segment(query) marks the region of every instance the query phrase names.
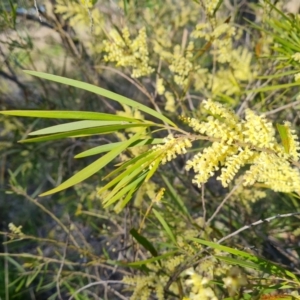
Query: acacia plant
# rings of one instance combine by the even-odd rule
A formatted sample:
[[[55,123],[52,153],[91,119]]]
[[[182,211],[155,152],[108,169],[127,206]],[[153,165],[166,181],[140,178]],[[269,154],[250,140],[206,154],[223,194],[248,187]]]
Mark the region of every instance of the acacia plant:
[[[98,185],[97,190],[103,208],[111,214],[110,207],[119,215],[125,208],[134,209],[146,208],[137,228],[131,227],[130,234],[136,243],[128,255],[128,261],[105,259],[106,263],[138,270],[124,275],[121,282],[126,286],[125,292],[132,289],[130,299],[248,299],[268,299],[268,294],[281,288],[286,290],[280,297],[298,298],[299,279],[292,271],[251,253],[219,244],[243,231],[264,222],[260,220],[231,233],[221,221],[214,222],[230,196],[236,202],[243,198],[247,212],[251,213],[251,203],[265,197],[267,190],[291,194],[295,198],[300,195],[299,142],[292,120],[274,123],[267,108],[277,103],[264,94],[282,89],[290,90],[299,85],[298,70],[300,48],[298,37],[300,31],[299,18],[281,12],[282,2],[276,6],[265,0],[255,8],[261,20],[249,25],[254,34],[260,34],[262,38],[248,46],[241,43],[247,32],[239,27],[228,17],[221,1],[190,1],[188,6],[179,2],[180,12],[169,12],[168,1],[144,5],[143,18],[138,14],[139,6],[127,1],[120,2],[122,17],[120,23],[104,27],[102,16],[90,1],[71,3],[58,0],[55,9],[74,25],[86,22],[95,34],[86,42],[94,57],[101,56],[103,65],[97,68],[113,71],[130,81],[144,96],[137,101],[88,83],[38,71],[24,71],[27,74],[97,94],[119,103],[123,110],[115,112],[16,110],[0,111],[4,115],[65,120],[76,120],[30,132],[20,143],[44,142],[69,138],[82,138],[112,134],[120,141],[103,144],[77,154],[75,158],[103,155],[62,183],[43,193],[39,197],[49,196],[79,184],[117,160],[118,162]],[[180,185],[175,182],[182,180],[182,173],[189,180],[194,190],[201,191],[202,214],[194,217],[189,203],[179,196]],[[212,177],[221,183],[225,197],[213,212],[209,209],[204,188]],[[180,158],[183,162],[181,169],[175,164],[177,181],[166,177],[163,170]],[[68,287],[72,299],[91,286],[87,284],[75,290]],[[25,237],[18,226],[11,225],[12,237]],[[293,212],[267,218],[266,221],[299,214]],[[295,82],[282,82],[281,77],[295,74]],[[204,20],[195,24],[200,10]],[[175,17],[173,27],[167,26],[171,16]],[[94,43],[104,36],[105,40],[100,44]],[[145,193],[150,197],[150,205],[145,199]],[[182,34],[180,44],[177,39],[180,31]],[[164,200],[165,191],[171,201]],[[69,284],[66,275],[62,282]],[[97,259],[90,254],[94,264]],[[139,253],[140,247],[147,251]],[[83,213],[79,207],[77,214]],[[125,21],[129,26],[122,26]]]

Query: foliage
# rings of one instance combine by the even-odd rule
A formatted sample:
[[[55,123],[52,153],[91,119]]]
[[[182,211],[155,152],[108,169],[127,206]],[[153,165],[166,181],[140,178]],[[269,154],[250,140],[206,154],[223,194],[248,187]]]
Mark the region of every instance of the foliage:
[[[5,193],[31,203],[31,214],[38,211],[44,216],[30,222],[11,214],[1,234],[5,237],[3,245],[4,276],[6,280],[5,297],[38,293],[50,299],[183,299],[299,299],[299,262],[297,249],[284,250],[283,245],[298,243],[299,232],[296,220],[299,213],[300,174],[299,167],[298,117],[295,108],[299,103],[297,92],[299,72],[299,15],[287,14],[281,1],[275,4],[265,0],[252,7],[256,20],[239,22],[236,13],[242,4],[234,7],[222,1],[189,1],[189,5],[181,1],[102,1],[58,1],[52,7],[52,16],[40,8],[40,23],[58,31],[63,43],[51,45],[59,57],[71,57],[62,68],[57,64],[41,63],[36,67],[39,51],[30,35],[15,27],[16,13],[15,6],[1,11],[6,24],[15,30],[17,36],[0,41],[9,51],[3,53],[5,60],[0,74],[19,88],[26,104],[3,102],[1,116],[3,123],[1,155],[11,163],[1,181]],[[24,84],[25,80],[35,89],[36,95]],[[20,140],[20,147],[11,141],[11,136]],[[68,166],[65,152],[69,161],[76,159],[78,163]],[[12,279],[9,266],[17,273]],[[26,13],[28,18],[37,21],[36,17]],[[29,101],[30,96],[37,100],[35,104]],[[3,85],[3,95],[9,94]],[[40,225],[46,233],[39,232]],[[274,241],[272,235],[282,242]]]

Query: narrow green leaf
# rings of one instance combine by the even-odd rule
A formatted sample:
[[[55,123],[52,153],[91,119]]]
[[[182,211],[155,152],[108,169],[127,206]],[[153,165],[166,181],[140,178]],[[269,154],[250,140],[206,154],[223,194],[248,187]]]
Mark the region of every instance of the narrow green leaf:
[[[5,256],[5,261],[6,259],[9,263],[13,264],[16,269],[19,273],[23,273],[26,272],[25,268],[17,261],[11,257],[10,258],[7,254],[7,256]]]
[[[297,82],[285,84],[275,85],[270,85],[263,87],[255,89],[245,91],[248,93],[257,92],[261,92],[272,91],[286,88],[290,88],[295,86],[299,86],[300,85],[300,81]]]
[[[139,169],[139,171],[144,170],[146,166],[142,168],[140,167],[144,164],[146,164],[146,162],[150,163],[151,158],[155,156],[155,153],[153,152],[147,152],[137,157],[138,159],[135,158],[128,162],[132,162],[131,167],[130,164],[127,164],[128,168],[122,173],[120,174],[99,190],[99,194],[100,193],[110,188],[116,184],[124,178],[129,174],[133,172],[135,171],[133,170]],[[106,178],[111,175],[109,173],[109,175],[104,178]],[[122,164],[121,168],[123,166]]]
[[[159,221],[170,238],[173,243],[176,244],[176,239],[171,230],[169,226],[163,217],[157,210],[153,209],[152,210],[156,217]]]
[[[277,73],[270,75],[257,76],[256,78],[259,79],[271,79],[282,78],[286,76],[292,75],[300,72],[299,68],[298,70],[293,70],[285,72],[279,73]]]
[[[162,155],[158,155],[155,159],[152,166],[150,163],[149,166],[151,165],[151,168],[148,173],[146,179],[145,177],[145,182],[149,181],[149,180],[153,175],[156,171],[160,165],[162,159]]]
[[[80,158],[95,155],[105,152],[107,152],[114,148],[119,146],[122,142],[114,142],[116,143],[112,143],[99,146],[93,148],[80,153],[75,156],[75,158]],[[150,145],[159,144],[163,142],[163,139],[142,139],[144,140],[139,140],[129,146],[129,148],[139,146]]]
[[[32,275],[27,277],[26,284],[25,286],[28,288],[28,287],[40,273],[42,268],[43,268],[43,264],[41,264],[41,266],[40,264]]]
[[[24,287],[25,281],[26,280],[24,276],[23,278],[20,282],[18,286],[15,288],[15,292],[17,293]]]
[[[290,152],[290,142],[288,136],[288,130],[287,126],[276,123],[276,126],[280,136],[282,143],[283,146],[286,153],[289,154]]]
[[[149,151],[145,152],[123,163],[116,169],[111,172],[102,179],[105,180],[116,175],[116,174],[121,172],[121,171],[125,169],[129,166],[134,164],[141,160],[143,158],[149,155]]]
[[[172,251],[159,256],[152,257],[152,258],[140,261],[133,262],[125,264],[127,265],[125,266],[131,267],[144,265],[165,259],[169,257],[175,257],[173,256],[177,254],[177,251]]]
[[[147,250],[155,257],[158,256],[158,252],[157,251],[151,242],[145,237],[139,233],[138,232],[135,228],[132,228],[130,231],[130,233],[138,243],[144,247]]]
[[[80,137],[98,134],[106,134],[113,133],[120,130],[124,129],[140,127],[146,127],[150,125],[142,124],[143,123],[139,124],[136,124],[118,125],[102,126],[100,127],[83,129],[67,132],[52,134],[44,136],[27,139],[19,141],[21,143],[41,142],[66,138],[75,137]]]
[[[152,162],[154,159],[152,158],[156,156],[156,153],[154,152],[148,152],[149,155],[138,161],[134,164],[132,165],[125,171],[116,178],[119,182],[118,183],[114,188],[111,193],[113,193],[121,187],[125,186],[133,178],[140,173],[147,170],[147,173],[151,172],[150,168],[149,170],[149,166]],[[147,176],[145,180],[146,182],[148,175]],[[110,181],[113,182],[114,180]]]
[[[188,238],[188,239],[215,249],[229,253],[237,256],[244,257],[252,261],[253,262],[261,264],[263,266],[270,266],[270,268],[276,269],[297,281],[298,282],[296,275],[289,271],[274,264],[269,261],[240,250],[235,249],[212,242],[203,240],[198,238]]]
[[[82,158],[99,154],[110,151],[116,147],[120,146],[123,143],[121,142],[117,142],[113,143],[107,144],[99,146],[98,146],[82,152],[74,156],[74,158]]]
[[[95,93],[115,101],[119,102],[120,104],[127,105],[149,114],[177,128],[177,126],[170,120],[161,114],[150,108],[138,102],[132,100],[128,98],[117,94],[94,85],[79,81],[50,74],[35,71],[25,70],[25,73],[45,79],[64,84],[85,90]]]
[[[219,0],[213,12],[212,16],[215,17],[216,14],[223,2],[223,0]]]
[[[76,173],[76,174],[64,182],[57,187],[40,195],[41,197],[44,196],[50,195],[55,193],[66,189],[74,185],[83,181],[93,175],[110,162],[123,151],[131,144],[135,141],[139,139],[142,134],[145,132],[142,128],[139,132],[138,132],[128,140],[122,143],[122,145],[112,150],[91,164],[85,168]]]
[[[122,173],[120,177],[118,176],[120,180],[110,193],[107,196],[108,200],[110,198],[125,186],[141,173],[145,169],[140,167],[138,168],[130,168],[124,172]]]
[[[115,195],[108,200],[105,199],[103,202],[103,207],[106,208],[108,207],[115,202],[125,195],[128,192],[133,189],[136,189],[134,188],[145,179],[147,173],[145,171],[145,174],[142,174],[133,181],[130,183],[125,187],[124,188],[119,190]]]
[[[9,282],[8,287],[11,288],[15,288],[20,281],[22,281],[24,285],[25,279],[24,277],[18,277],[14,280]]]
[[[165,183],[167,187],[167,192],[169,193],[171,197],[180,209],[185,215],[190,216],[190,215],[187,208],[184,203],[184,202],[177,192],[175,190],[173,187],[173,186],[169,181],[164,175],[161,175],[163,180]]]
[[[97,127],[113,125],[124,125],[128,122],[120,121],[101,121],[87,120],[89,121],[83,120],[85,121],[80,121],[62,124],[57,125],[38,130],[33,132],[29,133],[30,136],[35,135],[41,135],[59,133],[64,132],[68,132],[83,129]]]
[[[132,122],[136,122],[136,119],[115,115],[95,112],[77,111],[50,111],[28,110],[10,110],[8,111],[0,111],[0,114],[7,115],[17,116],[22,117],[48,118],[57,119],[73,119],[86,120],[119,121]]]
[[[244,251],[239,250],[225,246],[221,245],[220,244],[204,240],[197,238],[189,238],[189,239],[194,241],[195,242],[205,245],[214,249],[215,249],[229,253],[233,254],[234,255],[245,257],[249,259],[258,259],[257,257],[251,254]]]
[[[242,267],[249,268],[257,270],[265,271],[265,268],[262,267],[262,265],[251,262],[244,260],[240,260],[226,256],[216,256],[218,255],[214,256],[220,260],[224,261],[229,264],[236,265],[238,265]]]
[[[126,198],[121,199],[118,203],[114,208],[114,210],[116,213],[120,213],[125,207],[127,204],[131,199],[136,190],[140,187],[141,183],[137,184],[139,185],[133,186],[133,187],[127,194],[125,197]]]

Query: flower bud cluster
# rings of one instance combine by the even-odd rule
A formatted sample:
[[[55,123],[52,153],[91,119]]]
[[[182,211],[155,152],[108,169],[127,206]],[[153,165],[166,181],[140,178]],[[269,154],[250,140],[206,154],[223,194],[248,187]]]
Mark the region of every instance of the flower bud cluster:
[[[155,151],[159,150],[161,151],[163,156],[161,160],[162,164],[164,164],[176,158],[179,155],[184,154],[188,151],[185,149],[192,147],[192,144],[189,138],[176,138],[172,135],[170,135],[164,139],[165,144],[161,145],[156,145],[151,148]]]
[[[186,50],[186,55],[182,54],[182,50],[180,46],[176,45],[174,48],[174,53],[171,58],[171,62],[169,66],[170,71],[174,73],[174,80],[179,86],[184,87],[188,84],[188,78],[189,74],[193,69],[193,65],[190,59],[192,59],[191,58],[193,54],[194,44],[190,42]]]
[[[192,32],[191,36],[195,38],[203,38],[207,41],[213,42],[213,49],[212,54],[215,54],[218,62],[223,63],[230,62],[232,57],[231,55],[232,45],[232,38],[236,33],[236,28],[229,23],[222,23],[215,27],[215,29],[210,33],[208,24],[197,24],[196,29]]]
[[[149,54],[146,39],[146,29],[142,28],[139,32],[138,36],[133,40],[131,40],[129,31],[126,26],[122,31],[122,36],[116,31],[112,31],[110,34],[110,40],[104,41],[104,52],[108,52],[104,57],[105,61],[115,62],[117,66],[132,67],[132,77],[136,78],[148,75],[152,73],[155,70],[149,66]]]

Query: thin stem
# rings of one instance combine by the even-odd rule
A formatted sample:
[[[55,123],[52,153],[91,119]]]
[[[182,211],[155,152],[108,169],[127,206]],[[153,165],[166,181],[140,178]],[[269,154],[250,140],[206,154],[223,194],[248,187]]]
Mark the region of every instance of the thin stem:
[[[241,182],[242,180],[237,184],[235,186],[230,192],[223,200],[217,208],[211,217],[207,222],[207,224],[211,223],[211,222],[216,216],[222,208],[226,202],[228,200],[241,184],[243,182]]]
[[[65,262],[67,251],[69,241],[70,233],[70,227],[71,223],[69,219],[69,231],[67,235],[64,249],[63,254],[62,260],[56,278],[56,286],[59,300],[63,300],[60,290],[60,279],[63,268]]]
[[[7,258],[8,254],[8,248],[6,243],[5,242],[7,241],[7,237],[8,236],[4,235],[4,245],[3,243],[4,250],[4,254],[6,254],[5,258],[4,259],[4,264],[5,282],[5,300],[9,300],[9,275],[8,260]]]
[[[203,214],[203,220],[204,222],[203,227],[205,227],[206,223],[206,207],[204,195],[205,189],[205,187],[204,183],[201,187],[201,198],[202,202]]]
[[[230,234],[220,239],[217,243],[219,244],[228,239],[234,236],[235,236],[241,232],[246,230],[254,226],[260,225],[260,224],[264,223],[268,223],[273,220],[276,219],[280,218],[284,218],[293,216],[300,215],[300,212],[294,212],[296,213],[278,214],[276,215],[265,219],[261,219],[255,222],[248,225],[246,225]]]
[[[75,296],[82,291],[96,285],[100,285],[115,284],[127,284],[121,281],[115,280],[117,281],[112,280],[108,280],[106,281],[100,281],[91,283],[84,286],[79,289],[73,293],[73,295],[67,300],[71,300],[74,299],[74,295]],[[119,294],[118,296],[122,299],[124,300],[128,300],[129,299]]]

